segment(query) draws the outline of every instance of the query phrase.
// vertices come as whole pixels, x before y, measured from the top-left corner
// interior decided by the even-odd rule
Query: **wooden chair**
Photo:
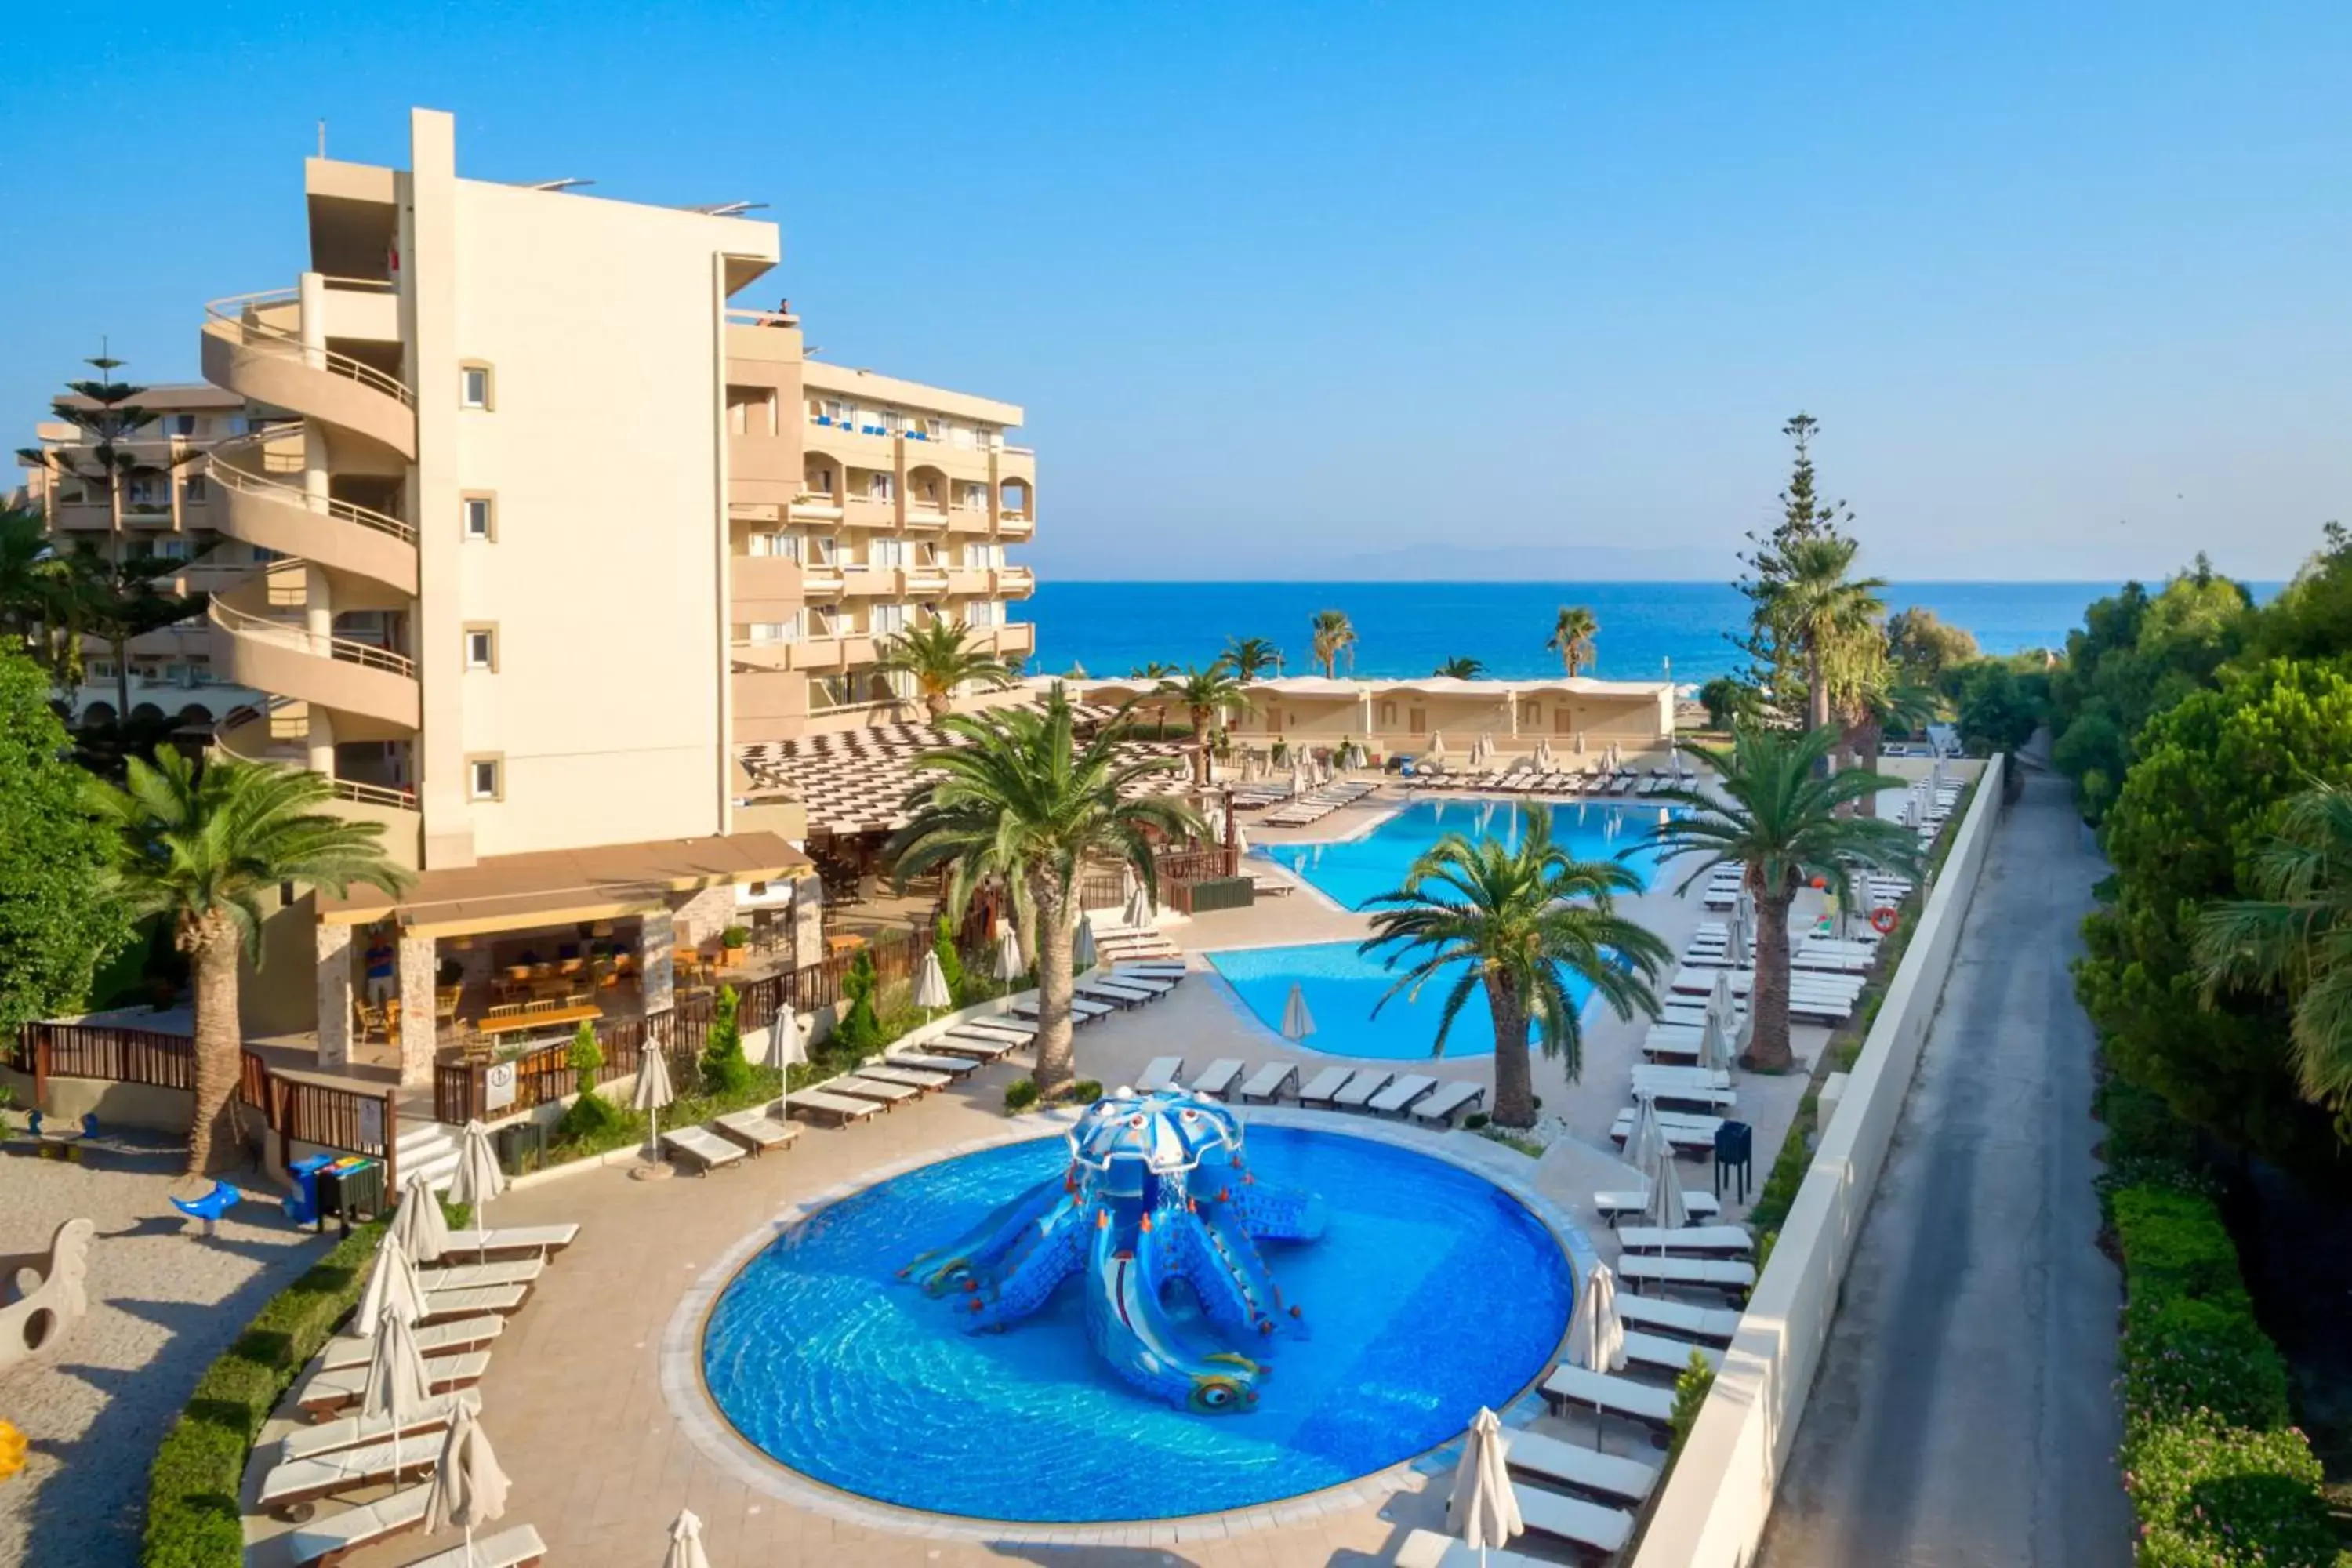
[[[436,1017],[437,1023],[455,1024],[462,992],[462,984],[437,988],[436,994]]]
[[[391,1029],[384,1013],[367,1002],[354,999],[353,1005],[354,1024],[360,1043],[364,1044],[372,1035],[381,1035],[388,1044],[391,1038]]]

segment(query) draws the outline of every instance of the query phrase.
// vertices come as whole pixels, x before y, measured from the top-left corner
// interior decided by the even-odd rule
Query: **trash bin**
[[[545,1145],[545,1128],[536,1121],[525,1118],[500,1126],[492,1134],[494,1151],[501,1167],[509,1176],[520,1176],[529,1168],[525,1163],[527,1157],[543,1163]]]
[[[315,1223],[322,1229],[325,1217],[331,1213],[338,1222],[339,1235],[349,1236],[353,1221],[380,1216],[387,1210],[383,1163],[371,1157],[355,1155],[340,1158],[314,1172],[316,1196]]]
[[[1737,1201],[1746,1203],[1752,1172],[1753,1132],[1751,1125],[1741,1121],[1726,1120],[1719,1125],[1715,1138],[1714,1190],[1717,1196],[1721,1196],[1727,1178],[1736,1176],[1738,1184]]]

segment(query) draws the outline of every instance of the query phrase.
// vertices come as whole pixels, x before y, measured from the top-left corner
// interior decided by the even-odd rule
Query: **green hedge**
[[[2120,1187],[2109,1194],[2115,1231],[2124,1259],[2127,1304],[2122,1346],[2126,1425],[2122,1468],[2142,1529],[2137,1560],[2142,1568],[2326,1568],[2352,1560],[2339,1557],[2321,1489],[2322,1468],[2290,1419],[2285,1367],[2254,1319],[2233,1245],[2213,1203],[2204,1195],[2168,1187]],[[2146,1130],[2116,1129],[2127,1145],[2142,1139]],[[2134,1158],[2161,1158],[2143,1149]]]
[[[184,1411],[166,1434],[152,1466],[142,1562],[144,1568],[241,1568],[245,1547],[239,1498],[243,1471],[255,1437],[288,1387],[358,1301],[383,1224],[362,1225],[264,1307],[236,1341],[202,1376]]]

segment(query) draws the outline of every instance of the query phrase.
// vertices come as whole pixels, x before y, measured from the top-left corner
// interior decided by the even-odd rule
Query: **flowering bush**
[[[2138,1426],[2124,1447],[2125,1484],[2141,1521],[2138,1568],[2327,1568],[2339,1561],[2321,1490],[2322,1468],[2302,1434],[2292,1427],[2261,1432],[2232,1426],[2203,1413]]]

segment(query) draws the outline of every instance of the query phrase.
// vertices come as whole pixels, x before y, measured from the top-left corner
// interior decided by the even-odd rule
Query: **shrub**
[[[2339,1560],[2322,1491],[2322,1468],[2301,1433],[2293,1430],[2252,1431],[2230,1426],[2208,1414],[2153,1425],[2127,1438],[2124,1452],[2125,1485],[2142,1523],[2137,1568],[2326,1568]]]
[[[721,986],[717,996],[704,1049],[698,1065],[703,1092],[717,1095],[731,1095],[740,1093],[751,1079],[751,1066],[743,1056],[741,1033],[739,1021],[740,999],[732,986]]]
[[[949,994],[958,1005],[969,1005],[971,999],[967,997],[968,978],[961,954],[953,939],[953,931],[948,917],[943,913],[936,920],[933,950],[939,960]]]
[[[556,1141],[562,1143],[583,1144],[596,1142],[609,1133],[622,1120],[623,1112],[591,1088],[583,1091],[565,1110],[557,1125]]]
[[[578,1026],[568,1053],[568,1060],[577,1076],[577,1088],[583,1095],[592,1092],[605,1058],[592,1024],[584,1019]]]
[[[243,1469],[255,1436],[288,1386],[357,1302],[364,1285],[367,1265],[383,1229],[383,1222],[362,1225],[260,1310],[236,1342],[203,1374],[185,1409],[167,1432],[152,1465],[142,1568],[242,1568],[244,1546],[239,1495]]]
[[[1091,1103],[1103,1096],[1103,1086],[1099,1081],[1089,1079],[1077,1079],[1068,1089],[1066,1098],[1075,1102]]]
[[[2126,1258],[2127,1292],[2136,1303],[2185,1297],[2245,1305],[2246,1300],[2235,1248],[2214,1206],[2204,1199],[2176,1192],[2134,1187],[2115,1193],[2113,1202],[2117,1236]]]
[[[1040,1091],[1033,1079],[1024,1078],[1014,1080],[1007,1085],[1004,1095],[1005,1110],[1010,1114],[1016,1114],[1031,1109],[1038,1100]]]
[[[2207,1300],[2177,1299],[2134,1302],[2126,1313],[2127,1356],[2125,1366],[2126,1405],[2144,1419],[2183,1417],[2206,1411],[2232,1425],[2267,1430],[2290,1425],[2287,1370],[2278,1352],[2246,1310]]]
[[[720,934],[720,942],[722,947],[729,950],[740,950],[749,945],[751,935],[750,928],[740,924],[733,924],[725,928]]]
[[[1694,1348],[1685,1367],[1676,1377],[1673,1406],[1670,1413],[1671,1439],[1668,1456],[1678,1456],[1686,1441],[1711,1389],[1716,1374],[1702,1353]]]
[[[841,1053],[857,1060],[877,1049],[885,1039],[876,1006],[877,977],[871,951],[862,948],[857,951],[842,982],[842,999],[846,1007],[840,1013],[833,1033],[833,1045]]]

